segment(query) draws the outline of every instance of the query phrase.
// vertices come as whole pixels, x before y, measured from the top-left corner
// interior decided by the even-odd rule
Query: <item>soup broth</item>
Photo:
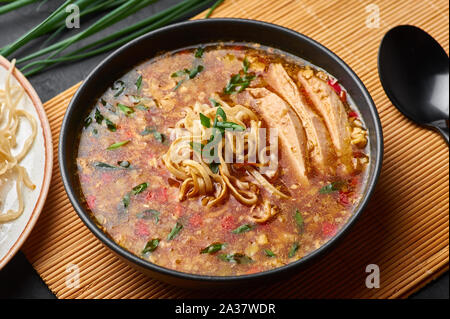
[[[158,265],[183,272],[206,275],[225,276],[249,274],[269,270],[298,260],[322,246],[345,225],[360,199],[369,157],[367,149],[367,132],[358,111],[339,82],[326,72],[298,58],[274,49],[255,44],[237,43],[216,43],[162,54],[135,67],[117,81],[100,97],[87,116],[80,134],[77,161],[80,184],[87,206],[96,222],[116,243],[140,257]],[[264,128],[278,130],[277,163],[274,169],[262,170],[271,163],[249,160],[249,148],[243,148],[244,156],[242,162],[225,163],[215,154],[216,162],[208,163],[199,156],[205,147],[216,138],[221,148],[229,131],[244,133],[245,140],[256,143],[247,132]],[[176,145],[183,145],[186,159],[176,163],[172,158]],[[196,127],[206,134],[196,142],[187,133],[194,132]],[[263,153],[269,154],[270,142],[263,145]],[[176,129],[183,129],[185,135],[177,133]]]

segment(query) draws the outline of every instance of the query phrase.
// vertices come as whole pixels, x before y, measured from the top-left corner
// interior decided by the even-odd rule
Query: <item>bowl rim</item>
[[[79,217],[94,235],[105,245],[121,257],[126,259],[136,265],[160,274],[180,279],[201,282],[213,282],[217,283],[224,282],[246,282],[273,276],[305,265],[322,255],[345,236],[365,209],[373,192],[381,171],[383,156],[383,138],[381,122],[375,105],[366,87],[353,70],[341,59],[334,53],[318,42],[296,31],[271,23],[255,20],[236,18],[214,18],[212,19],[190,20],[170,25],[145,34],[122,46],[109,55],[92,70],[74,95],[65,113],[61,128],[59,143],[59,163],[63,184],[70,200]],[[216,276],[193,274],[170,269],[150,262],[139,257],[117,244],[104,232],[97,226],[83,206],[78,203],[77,196],[68,178],[69,174],[68,165],[64,161],[66,150],[66,133],[70,115],[74,110],[78,100],[82,94],[83,90],[98,71],[114,57],[122,53],[138,43],[152,37],[158,33],[179,29],[187,25],[196,24],[204,24],[239,23],[256,25],[260,27],[274,29],[278,32],[289,34],[300,39],[309,45],[313,46],[325,53],[347,73],[362,94],[362,98],[367,102],[371,116],[374,121],[374,129],[372,133],[376,138],[376,155],[371,158],[374,162],[374,173],[371,179],[367,181],[366,191],[354,213],[340,230],[322,246],[300,259],[280,267],[261,272],[236,276]]]

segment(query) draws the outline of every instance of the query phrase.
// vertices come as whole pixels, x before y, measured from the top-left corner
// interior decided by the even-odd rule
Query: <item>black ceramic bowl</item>
[[[81,219],[100,241],[125,260],[150,276],[173,284],[192,287],[216,286],[214,287],[251,283],[269,280],[297,271],[330,249],[350,228],[362,212],[374,190],[381,168],[383,153],[383,145],[382,130],[377,112],[369,93],[355,73],[338,57],[319,43],[297,32],[275,25],[257,21],[237,19],[208,19],[181,23],[169,26],[147,34],[131,42],[117,50],[108,57],[93,70],[75,94],[66,112],[62,125],[59,148],[59,161],[63,182],[70,200]],[[184,47],[208,43],[218,41],[254,42],[282,50],[300,57],[326,70],[336,77],[349,92],[359,109],[368,129],[369,135],[371,161],[368,170],[368,177],[361,202],[348,222],[331,240],[317,250],[302,259],[279,268],[264,272],[249,275],[220,277],[216,276],[206,276],[184,273],[165,268],[141,259],[118,245],[101,230],[92,220],[83,203],[77,173],[76,160],[79,135],[87,109],[91,108],[100,95],[118,78],[137,64],[151,58],[161,51],[170,51]]]

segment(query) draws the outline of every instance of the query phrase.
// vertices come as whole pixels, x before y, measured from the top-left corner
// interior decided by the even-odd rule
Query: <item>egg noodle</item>
[[[18,207],[16,211],[10,209],[6,213],[1,210],[4,204],[0,197],[0,223],[5,223],[18,218],[24,212],[24,201],[22,191],[23,185],[30,189],[34,190],[35,186],[30,179],[26,170],[20,163],[29,151],[34,141],[37,134],[37,123],[34,117],[29,113],[22,109],[18,109],[19,103],[25,94],[24,89],[20,86],[10,85],[11,77],[15,67],[15,60],[13,60],[7,74],[4,86],[4,89],[0,89],[0,191],[9,179],[15,180],[15,185],[17,196]],[[32,132],[25,141],[21,150],[14,155],[13,150],[18,147],[17,136],[22,118],[25,118],[30,123]]]
[[[231,106],[217,96],[213,98],[222,106],[218,108],[204,104],[196,103],[193,109],[186,109],[187,115],[176,124],[176,128],[185,130],[187,134],[174,139],[168,151],[162,158],[167,169],[182,182],[179,194],[179,200],[182,201],[188,198],[202,197],[201,203],[208,207],[218,205],[226,199],[229,193],[241,203],[251,207],[254,212],[253,218],[255,222],[264,222],[276,213],[276,208],[265,199],[263,205],[257,209],[259,186],[263,187],[269,192],[281,198],[290,198],[264,178],[255,167],[265,165],[261,163],[248,163],[242,167],[243,172],[237,175],[230,164],[226,160],[226,145],[231,145],[232,158],[237,158],[241,153],[245,162],[250,162],[250,154],[257,152],[258,147],[261,146],[263,152],[267,151],[260,140],[261,123],[254,112],[242,105]],[[217,172],[213,172],[210,167],[205,161],[204,154],[200,156],[200,149],[196,151],[192,140],[198,140],[197,144],[206,147],[204,143],[215,143],[206,141],[204,137],[209,135],[205,133],[206,127],[195,125],[200,113],[212,122],[216,118],[219,108],[226,114],[227,123],[232,123],[242,127],[244,140],[241,146],[230,134],[218,135],[218,164]],[[187,154],[191,156],[183,156]]]

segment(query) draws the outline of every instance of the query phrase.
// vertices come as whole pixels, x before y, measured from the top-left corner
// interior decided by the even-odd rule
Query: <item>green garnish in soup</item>
[[[206,254],[204,253],[212,254],[223,249],[226,245],[222,243],[213,243],[200,251],[201,254]]]
[[[107,126],[108,130],[113,131],[111,132],[115,132],[117,130],[117,126],[111,121],[109,119],[105,118],[105,122]]]
[[[92,118],[91,117],[87,117],[84,122],[84,127],[87,128],[89,127],[92,122]]]
[[[156,224],[160,223],[159,222],[159,220],[160,212],[154,209],[147,209],[137,214],[136,217],[140,219],[154,219]]]
[[[248,224],[243,224],[245,225],[242,225],[238,227],[231,232],[234,234],[240,234],[246,232],[247,232],[253,229],[253,226]]]
[[[148,241],[147,243],[142,251],[142,254],[147,254],[147,253],[155,251],[158,246],[160,242],[160,239],[158,238]]]
[[[300,211],[297,209],[295,213],[295,217],[294,217],[297,224],[300,229],[302,230],[304,226],[304,222],[303,217]]]
[[[119,142],[111,144],[107,149],[108,150],[114,150],[119,148],[129,143],[131,141],[127,140],[125,141]]]
[[[249,257],[244,254],[238,253],[234,253],[236,254],[223,254],[218,256],[220,260],[225,261],[231,263],[241,264],[245,264],[252,263],[253,262],[252,258]]]
[[[265,255],[268,257],[276,257],[276,255],[269,249],[264,249]]]
[[[137,79],[135,83],[137,91],[140,91],[142,84],[142,76],[140,75]]]
[[[133,112],[134,114],[134,110],[131,108],[123,104],[119,103],[117,105],[120,110],[127,116],[130,116]]]
[[[184,79],[179,80],[173,90],[174,91],[175,91],[186,81],[195,78],[202,70],[203,72],[204,66],[202,65],[197,65],[197,66],[191,69],[186,69],[175,72],[171,74],[171,77],[174,78],[184,77]]]
[[[198,58],[202,58],[204,52],[204,48],[203,47],[199,47],[195,52],[195,57]]]
[[[171,231],[167,237],[167,240],[171,240],[175,238],[181,230],[183,227],[182,223],[176,222],[175,226],[173,227]]]
[[[293,243],[291,247],[288,254],[288,257],[291,258],[295,256],[299,248],[299,244],[297,243]]]
[[[119,96],[124,92],[125,88],[125,82],[121,80],[119,80],[113,83],[112,90],[115,91],[114,97],[118,97]]]
[[[142,183],[134,187],[133,186],[132,192],[135,196],[136,195],[142,192],[148,187],[148,183],[144,182],[145,183]]]
[[[98,168],[111,169],[119,169],[119,167],[111,165],[106,163],[100,162],[96,162],[95,161],[94,166]]]
[[[341,181],[337,181],[326,185],[327,186],[322,187],[319,191],[320,194],[328,194],[333,192],[338,191],[345,185],[345,182]]]

